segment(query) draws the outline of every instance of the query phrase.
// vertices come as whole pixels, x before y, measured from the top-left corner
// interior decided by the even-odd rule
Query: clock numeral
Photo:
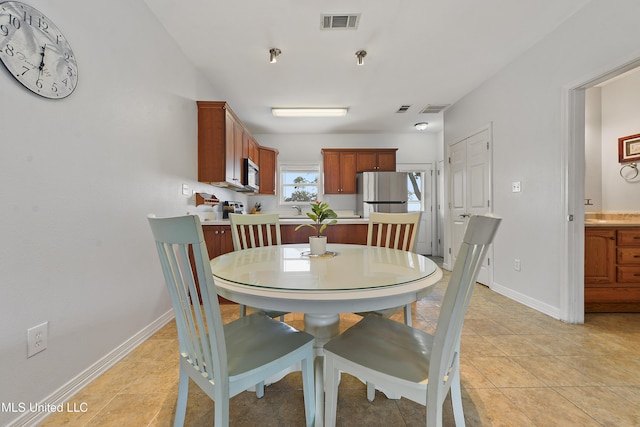
[[[24,75],[25,74],[29,71],[30,71],[31,68],[27,67],[23,65],[22,68],[25,70],[21,73],[20,74],[20,75]]]
[[[8,23],[16,29],[18,29],[21,27],[21,23],[20,19],[12,14],[8,14],[9,21]]]
[[[24,11],[23,21],[29,24],[30,25],[32,25],[32,16],[27,14],[27,13],[28,12]]]
[[[14,53],[14,48],[12,45],[8,44],[5,46],[4,53],[7,54],[9,56],[14,56],[15,52]]]
[[[56,82],[52,83],[51,91],[54,93],[57,93],[58,91],[58,89],[56,83],[54,83]]]
[[[39,18],[38,22],[38,26],[43,32],[47,33],[48,31],[49,26],[47,22],[42,18]]]
[[[43,85],[42,84],[42,80],[40,79],[39,78],[36,82],[36,87],[37,85],[38,89],[42,89]]]
[[[3,24],[1,25],[0,26],[0,33],[4,36],[8,36],[9,32],[9,27]]]

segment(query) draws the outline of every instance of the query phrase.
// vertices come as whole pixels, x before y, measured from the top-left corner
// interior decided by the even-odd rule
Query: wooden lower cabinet
[[[367,230],[368,224],[336,224],[326,228],[322,235],[327,235],[327,241],[330,245],[332,243],[353,244],[366,244]],[[315,235],[315,230],[310,227],[304,227],[295,232],[296,224],[281,224],[281,235],[283,244],[304,243],[308,243],[310,235]]]
[[[590,227],[585,229],[585,312],[640,312],[640,228],[630,227]]]
[[[231,225],[208,225],[203,227],[203,233],[210,260],[220,255],[230,252],[234,250],[231,229]],[[235,303],[219,296],[218,297],[219,303],[224,304],[235,304]]]

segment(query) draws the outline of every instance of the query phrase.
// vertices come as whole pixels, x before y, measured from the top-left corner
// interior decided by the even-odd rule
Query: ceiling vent
[[[360,14],[352,14],[348,15],[321,15],[321,29],[329,30],[330,29],[357,29],[358,24],[359,22]]]
[[[406,113],[407,111],[410,107],[410,105],[403,105],[395,112],[398,113]]]
[[[433,105],[429,104],[424,108],[420,111],[420,114],[433,114],[438,113],[442,111],[449,106],[449,104],[441,105]]]

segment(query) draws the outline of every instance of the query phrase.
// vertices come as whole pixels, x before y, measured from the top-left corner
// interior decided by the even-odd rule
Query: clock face
[[[78,71],[75,57],[69,44],[58,28],[43,14],[29,5],[15,1],[0,2],[0,59],[11,74],[26,87],[35,93],[46,98],[57,99],[63,98],[71,94],[77,85]]]

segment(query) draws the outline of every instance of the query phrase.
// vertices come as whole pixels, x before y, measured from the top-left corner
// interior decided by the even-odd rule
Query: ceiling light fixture
[[[348,109],[349,108],[342,107],[338,108],[272,108],[272,114],[276,117],[339,117],[346,116]]]
[[[282,53],[280,49],[276,48],[272,48],[269,50],[270,58],[269,62],[272,63],[276,63],[277,61],[277,57]]]
[[[426,129],[428,125],[428,123],[426,122],[418,122],[420,123],[416,123],[414,126],[417,130],[422,131]]]
[[[364,64],[364,58],[367,54],[368,53],[364,50],[360,50],[355,53],[355,54],[357,58],[357,65],[359,65],[360,66]]]

